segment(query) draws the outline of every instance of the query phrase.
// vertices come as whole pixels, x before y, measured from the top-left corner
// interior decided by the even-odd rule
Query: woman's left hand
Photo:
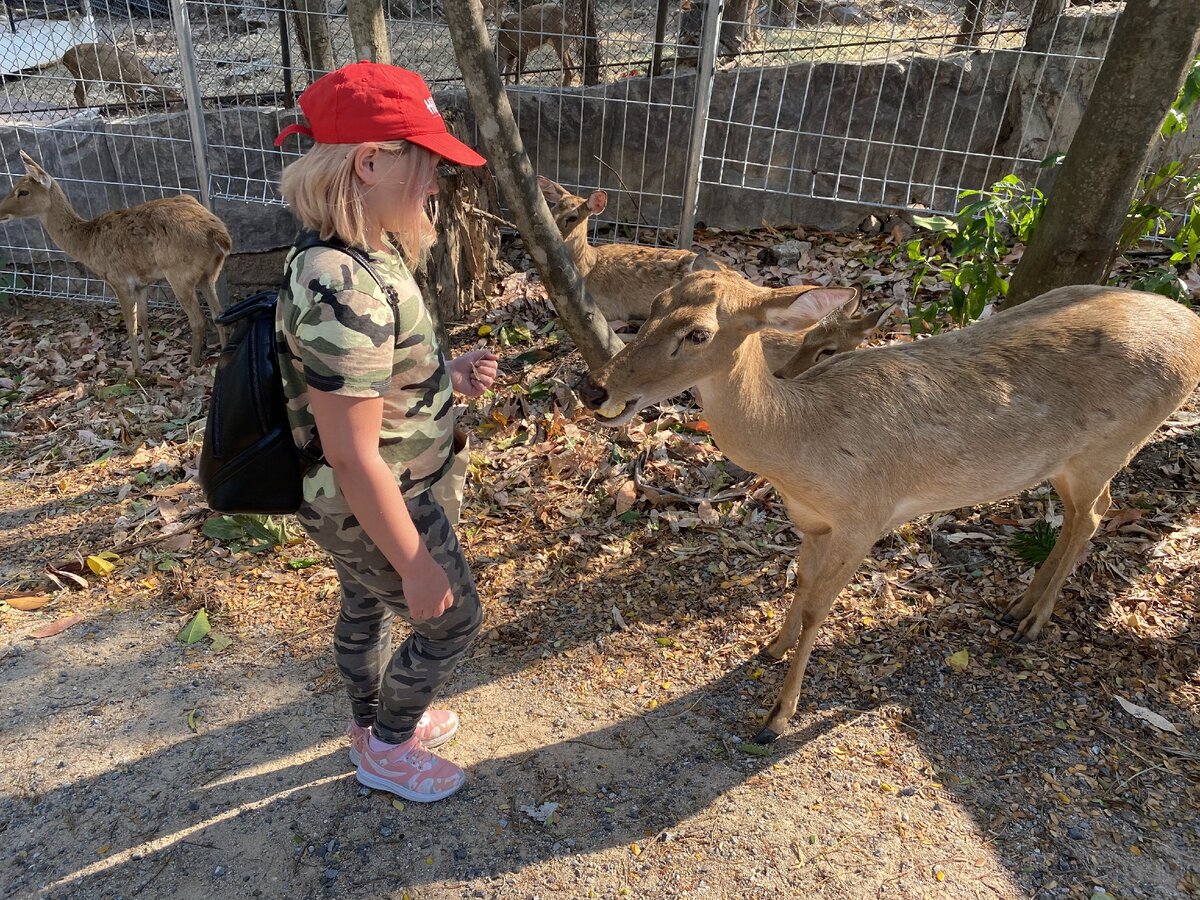
[[[448,367],[453,388],[457,393],[469,397],[478,397],[491,387],[495,380],[498,372],[498,356],[487,350],[475,350],[462,355],[449,362]]]

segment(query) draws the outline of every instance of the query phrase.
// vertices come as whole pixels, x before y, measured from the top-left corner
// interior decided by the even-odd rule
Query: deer
[[[573,39],[567,33],[567,25],[563,6],[558,3],[536,3],[501,18],[497,34],[497,53],[500,70],[507,80],[510,75],[519,84],[529,54],[544,44],[549,44],[559,58],[562,71],[562,84],[566,87],[570,82],[574,63],[570,54],[570,45]]]
[[[74,78],[74,100],[77,107],[84,107],[88,83],[108,84],[111,89],[122,91],[128,106],[145,102],[147,94],[154,94],[163,105],[169,101],[182,102],[182,96],[173,88],[163,85],[135,53],[108,43],[84,43],[68,48],[61,60]]]
[[[843,353],[792,379],[775,378],[764,358],[763,335],[768,329],[802,333],[849,299],[848,288],[820,288],[787,299],[748,283],[700,257],[689,275],[657,299],[652,315],[633,341],[587,377],[579,394],[604,426],[623,426],[640,409],[699,385],[710,430],[724,455],[771,481],[803,538],[796,559],[795,596],[783,624],[761,652],[775,662],[795,648],[782,688],[756,740],[766,744],[780,737],[796,710],[802,682],[819,626],[879,536],[916,516],[997,501],[1049,480],[1062,502],[1063,526],[1052,551],[1024,592],[1009,603],[1003,615],[1017,643],[1035,640],[1051,617],[1059,594],[1111,504],[1110,480],[1200,383],[1200,316],[1166,297],[1126,289],[1090,286],[1063,287],[959,330],[918,341]]]
[[[189,195],[182,195],[153,200],[127,208],[109,211],[89,220],[80,217],[55,179],[24,151],[20,152],[26,173],[0,202],[0,224],[18,218],[37,218],[58,248],[101,277],[116,295],[130,341],[133,373],[140,374],[142,361],[138,343],[139,326],[148,357],[151,353],[147,296],[151,284],[165,277],[187,317],[191,334],[191,365],[201,364],[208,323],[195,293],[200,289],[215,319],[223,311],[216,285],[225,260],[233,246],[224,222]],[[224,329],[218,326],[218,335],[225,341]]]
[[[572,193],[563,186],[541,175],[537,181],[571,256],[586,283],[590,296],[609,321],[641,322],[649,318],[654,298],[685,277],[697,256],[693,251],[628,244],[591,245],[586,234],[589,217],[603,212],[607,204],[607,192],[598,189],[585,198]],[[889,305],[871,314],[859,313],[860,297],[856,294],[815,328],[800,336],[774,333],[766,335],[768,365],[782,377],[794,377],[831,355],[854,349],[872,335],[892,309]],[[775,289],[780,296],[800,294],[816,286],[807,285]]]

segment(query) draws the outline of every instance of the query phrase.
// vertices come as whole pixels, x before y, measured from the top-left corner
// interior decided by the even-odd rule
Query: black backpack
[[[283,514],[296,512],[302,500],[302,478],[311,468],[324,460],[317,436],[305,448],[296,448],[288,419],[276,343],[277,291],[261,291],[230,306],[216,321],[232,330],[223,348],[216,369],[199,465],[199,480],[209,507],[219,513]],[[316,233],[304,232],[293,245],[298,252],[323,245],[346,253],[367,270],[387,293],[388,289],[363,252],[336,239],[322,240]]]

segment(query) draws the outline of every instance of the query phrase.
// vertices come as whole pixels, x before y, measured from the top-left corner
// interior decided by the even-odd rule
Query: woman
[[[456,714],[429,706],[481,627],[483,610],[454,530],[430,490],[449,469],[453,442],[452,391],[476,397],[492,386],[498,368],[494,354],[477,350],[445,363],[431,318],[410,272],[436,236],[425,209],[441,160],[478,167],[486,160],[448,133],[427,86],[418,75],[398,67],[361,61],[321,77],[304,92],[299,101],[309,125],[284,128],[275,144],[294,132],[310,135],[317,145],[283,171],[282,192],[303,227],[327,244],[290,252],[277,321],[281,365],[294,439],[301,448],[317,435],[325,461],[306,476],[299,519],[313,540],[332,555],[342,589],[342,607],[335,629],[335,657],[351,701],[350,752],[360,783],[421,803],[444,799],[460,788],[466,776],[458,766],[429,752],[458,732]],[[391,651],[392,615],[400,615],[413,629],[399,649]]]

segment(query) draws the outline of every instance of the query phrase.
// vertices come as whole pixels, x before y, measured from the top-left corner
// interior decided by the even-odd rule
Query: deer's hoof
[[[754,742],[763,745],[771,744],[779,738],[779,733],[769,727],[763,727],[754,738]]]
[[[761,646],[758,653],[759,657],[772,663],[781,661],[786,655],[790,647],[785,647],[781,649],[775,647],[775,642],[773,641]]]

